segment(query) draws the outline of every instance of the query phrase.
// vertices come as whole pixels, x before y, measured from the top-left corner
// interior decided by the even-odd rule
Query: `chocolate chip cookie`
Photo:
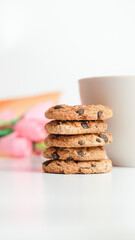
[[[68,135],[92,133],[102,133],[106,131],[107,129],[107,124],[103,121],[64,121],[54,120],[56,121],[52,121],[46,124],[45,128],[48,133],[57,134],[59,134],[64,135],[62,134]]]
[[[113,139],[112,140],[112,135],[108,133],[102,133],[100,134],[94,134],[76,135],[57,135],[49,134],[47,138],[45,140],[45,145],[49,146],[62,147],[68,147],[66,148],[75,147],[85,147],[102,146],[107,145],[111,143]]]
[[[45,112],[45,116],[49,119],[64,120],[104,120],[108,119],[113,116],[113,110],[110,108],[106,106],[100,105],[82,105],[70,106],[66,105],[62,104],[64,105],[57,105],[52,107]]]
[[[106,152],[104,148],[103,147],[99,147],[77,148],[61,148],[53,147],[49,147],[45,149],[43,153],[43,156],[46,158],[54,160],[58,159],[61,160],[75,160],[82,161],[97,160],[104,159],[106,155]]]
[[[105,173],[110,171],[112,167],[112,163],[111,160],[107,159],[102,159],[104,160],[94,161],[82,161],[62,160],[49,160],[42,163],[42,168],[44,172],[49,173],[67,174],[86,174],[101,173]]]

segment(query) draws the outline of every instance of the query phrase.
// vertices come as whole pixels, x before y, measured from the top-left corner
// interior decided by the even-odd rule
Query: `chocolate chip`
[[[102,147],[99,147],[99,149],[101,149],[103,151]]]
[[[65,122],[66,124],[66,119],[65,121],[63,120],[59,121],[64,124]]]
[[[80,109],[75,112],[78,113],[80,115],[82,115],[84,111],[83,109]]]
[[[68,158],[66,159],[68,160],[75,160],[71,157],[70,157]]]
[[[59,135],[54,134],[56,135],[52,134],[50,134],[50,137],[53,139],[58,139],[59,137]]]
[[[78,173],[82,173],[81,168],[79,168],[78,171]]]
[[[47,161],[46,162],[45,160],[44,165],[47,166],[53,161],[49,160]]]
[[[84,153],[81,151],[79,151],[78,154],[79,155],[82,157],[84,156]]]
[[[60,105],[57,105],[53,108],[55,109],[59,109],[64,108]]]
[[[108,137],[107,136],[103,134],[99,134],[99,137],[103,139],[106,144],[108,141]]]
[[[91,164],[91,168],[92,166],[93,168],[97,166],[95,164]]]
[[[96,141],[100,143],[101,141],[101,140],[97,138]]]
[[[97,116],[98,119],[100,119],[101,114],[102,116],[102,111],[98,111]]]
[[[82,141],[78,141],[79,146],[80,145],[83,145],[83,142]]]
[[[59,159],[59,154],[58,156],[57,152],[55,152],[51,154],[53,161],[55,159]]]
[[[60,125],[62,122],[62,124],[67,122],[62,120],[57,120],[57,125]]]
[[[96,126],[95,124],[95,128],[98,128],[97,124]]]
[[[64,171],[61,171],[60,174],[64,174]]]
[[[59,137],[59,135],[54,135],[54,139],[58,139]]]
[[[86,122],[82,123],[81,124],[84,129],[88,129],[89,128]]]

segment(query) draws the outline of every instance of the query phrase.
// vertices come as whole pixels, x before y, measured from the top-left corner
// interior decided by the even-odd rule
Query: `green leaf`
[[[43,151],[47,146],[43,143],[45,142],[38,142],[33,144],[34,148],[34,149],[38,149]]]
[[[19,121],[22,117],[20,117],[18,118],[10,121],[6,121],[0,122],[0,126],[5,126],[11,124],[13,125]]]
[[[6,129],[0,130],[0,137],[6,136],[7,135],[12,132],[13,132],[13,129],[12,128],[8,128]]]

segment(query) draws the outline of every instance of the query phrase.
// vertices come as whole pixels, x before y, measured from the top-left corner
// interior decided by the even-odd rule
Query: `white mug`
[[[107,153],[108,157],[113,161],[113,165],[120,166],[131,167],[135,167],[135,76],[114,76],[110,77],[98,77],[83,79],[79,80],[80,94],[82,103],[87,105],[92,104],[102,104],[108,106],[112,108],[114,112],[114,117],[108,120],[107,119],[108,127],[107,133],[108,132],[112,133],[113,139],[113,143],[107,146]]]

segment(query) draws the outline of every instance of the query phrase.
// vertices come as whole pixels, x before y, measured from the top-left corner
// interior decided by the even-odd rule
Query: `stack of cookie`
[[[107,124],[103,121],[113,116],[113,111],[108,107],[101,105],[78,105],[74,106],[62,105],[57,105],[49,109],[48,109],[45,115],[48,119],[56,119],[48,123],[47,123],[45,127],[48,133],[50,133],[45,140],[45,144],[49,147],[44,150],[43,157],[50,159],[46,161],[42,164],[43,170],[45,172],[52,173],[77,174],[103,173],[110,171],[112,167],[112,163],[110,159],[105,159],[106,152],[103,146],[110,144],[112,142],[112,138],[111,134],[105,132],[107,129]]]

